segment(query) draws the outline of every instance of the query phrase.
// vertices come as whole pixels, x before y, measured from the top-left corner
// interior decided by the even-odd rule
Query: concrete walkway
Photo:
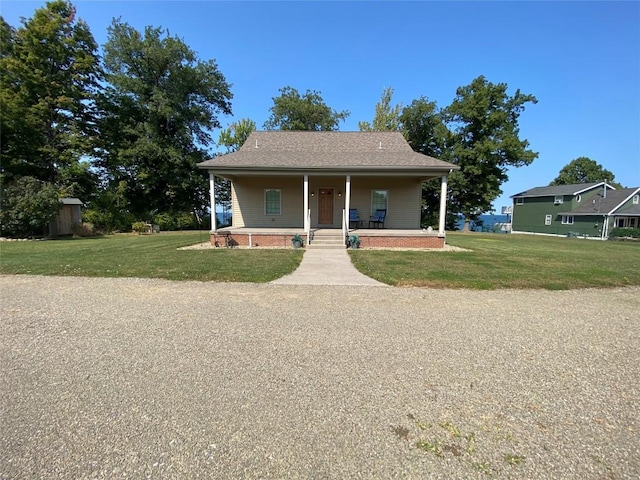
[[[292,273],[270,283],[273,284],[294,285],[354,285],[387,286],[363,274],[354,267],[346,250],[342,249],[310,249],[305,252],[300,266]]]

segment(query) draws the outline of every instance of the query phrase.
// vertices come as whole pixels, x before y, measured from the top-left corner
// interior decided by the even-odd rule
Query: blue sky
[[[443,108],[454,100],[456,88],[468,84],[480,74],[495,83],[507,83],[511,94],[517,89],[535,95],[540,102],[528,105],[520,118],[520,133],[540,155],[530,166],[510,170],[509,179],[502,187],[504,193],[493,203],[496,209],[511,203],[508,197],[531,187],[547,185],[565,164],[580,156],[588,156],[612,171],[623,186],[640,186],[640,2],[627,2],[429,2],[334,2],[102,1],[76,0],[78,16],[87,22],[100,46],[106,41],[108,25],[115,16],[141,30],[147,25],[162,26],[181,38],[204,59],[214,59],[233,89],[233,116],[220,118],[223,128],[236,119],[251,118],[261,129],[280,87],[291,86],[301,91],[318,90],[331,109],[351,111],[350,117],[339,126],[342,131],[358,130],[358,121],[371,121],[383,88],[394,88],[394,102],[406,105],[423,95]],[[13,26],[18,26],[20,17],[30,17],[43,1],[1,1],[0,14]]]

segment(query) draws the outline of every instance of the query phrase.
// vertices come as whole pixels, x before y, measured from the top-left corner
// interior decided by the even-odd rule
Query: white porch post
[[[441,176],[441,192],[440,201],[439,220],[439,224],[438,235],[444,235],[445,231],[446,210],[447,188],[447,175]]]
[[[210,197],[211,217],[211,233],[216,233],[217,227],[216,215],[215,206],[215,176],[213,172],[210,172],[209,175]]]
[[[309,205],[309,190],[308,175],[306,174],[304,175],[303,190],[303,215],[304,221],[303,223],[305,232],[308,232],[310,228],[308,215]]]
[[[351,183],[350,176],[350,175],[346,175],[345,196],[345,213],[347,221],[347,231],[349,230],[350,224],[349,218],[350,218],[349,212],[350,210]]]

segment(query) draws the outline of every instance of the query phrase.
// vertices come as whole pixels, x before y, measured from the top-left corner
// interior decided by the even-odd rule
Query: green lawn
[[[472,250],[463,252],[366,250],[350,250],[351,260],[361,272],[390,285],[447,288],[494,289],[500,288],[563,289],[640,285],[640,242],[607,242],[538,236],[464,233],[447,233],[447,244]],[[241,282],[267,282],[292,272],[301,262],[303,251],[288,249],[245,249],[177,250],[178,247],[199,243],[208,239],[208,232],[168,232],[155,235],[114,235],[96,238],[31,242],[0,242],[0,273],[82,276],[166,278],[164,279]]]
[[[27,274],[110,277],[138,277],[161,278],[173,280],[191,280],[237,282],[267,282],[294,271],[302,259],[302,251],[290,250],[234,249],[188,250],[176,250],[180,247],[207,241],[209,237],[208,232],[168,232],[155,235],[112,235],[94,238],[27,242],[0,242],[0,274]]]
[[[408,251],[375,251],[360,250],[350,251],[352,261],[362,273],[390,285],[447,288],[494,289],[504,288],[557,290],[593,287],[607,287],[640,285],[640,243],[634,242],[601,241],[539,236],[448,232],[447,244],[472,250],[467,252]]]

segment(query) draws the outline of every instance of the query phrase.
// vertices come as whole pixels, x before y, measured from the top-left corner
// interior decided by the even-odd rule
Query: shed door
[[[324,189],[320,188],[319,191],[318,223],[320,225],[333,225],[333,189]]]

